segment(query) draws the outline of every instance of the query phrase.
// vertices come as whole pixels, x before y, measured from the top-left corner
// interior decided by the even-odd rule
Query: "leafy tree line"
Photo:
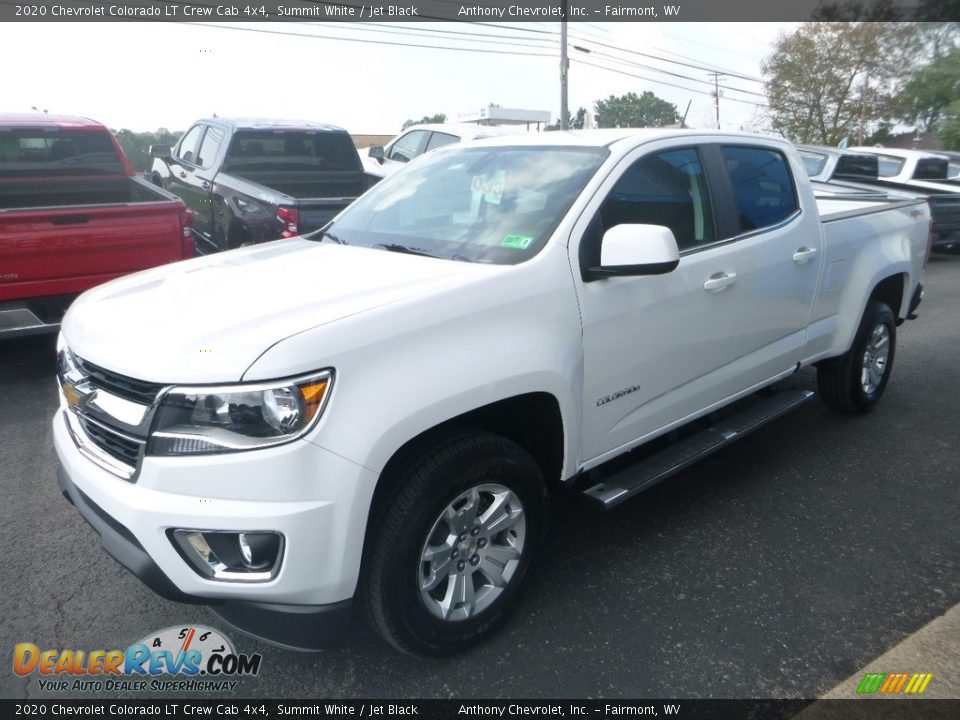
[[[855,4],[822,7],[818,19],[780,36],[762,66],[769,102],[769,120],[771,127],[792,141],[834,145],[846,138],[853,143],[883,142],[897,123],[938,134],[946,149],[960,149],[960,24],[953,22],[901,22],[895,6],[879,4],[868,7]]]
[[[133,165],[136,171],[141,172],[149,170],[152,165],[152,160],[149,155],[149,146],[156,144],[175,144],[181,135],[182,131],[171,132],[165,128],[160,128],[152,132],[134,132],[128,129],[122,129],[118,131],[113,131],[118,142]]]

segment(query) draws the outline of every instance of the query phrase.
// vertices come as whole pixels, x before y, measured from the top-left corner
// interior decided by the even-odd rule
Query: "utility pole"
[[[568,77],[569,63],[567,51],[567,27],[566,14],[568,9],[567,4],[567,0],[563,0],[562,5],[563,20],[561,20],[561,60],[560,64],[561,74],[561,89],[560,130],[569,130],[568,91]]]
[[[715,100],[715,104],[716,126],[719,131],[720,128],[720,110],[719,101],[720,97],[719,84],[719,79],[726,76],[724,74],[716,72],[708,73],[708,75],[713,76],[715,88],[714,96]]]
[[[688,103],[680,124],[681,129],[686,128],[686,120],[693,100],[688,100]]]

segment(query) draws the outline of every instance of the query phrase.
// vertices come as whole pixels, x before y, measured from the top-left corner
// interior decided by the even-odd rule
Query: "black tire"
[[[547,499],[542,473],[533,458],[519,446],[499,436],[480,431],[462,430],[445,433],[410,449],[383,481],[389,482],[387,494],[378,500],[369,527],[372,534],[367,544],[359,591],[360,606],[369,625],[391,645],[413,655],[444,656],[466,650],[496,630],[516,603],[525,576],[541,544],[546,529]],[[461,603],[459,612],[466,612],[468,617],[442,619],[427,607],[430,600],[422,597],[421,584],[424,567],[423,553],[436,533],[442,512],[472,488],[507,487],[522,507],[523,526],[519,559],[510,563],[513,572],[485,607],[471,617]],[[495,538],[469,540],[465,546],[455,540],[450,548],[461,548],[473,560],[488,541],[487,553],[500,546],[505,534],[501,533]],[[465,571],[471,586],[487,577],[481,566],[472,571],[468,565]],[[439,584],[436,591],[450,591],[444,583],[455,582],[452,575]],[[477,503],[476,523],[480,523],[482,500]],[[480,591],[491,593],[486,585]]]
[[[894,315],[887,304],[877,301],[869,301],[850,350],[842,356],[821,362],[817,368],[819,393],[824,403],[835,410],[860,415],[871,410],[881,398],[892,371],[896,345],[896,324]],[[863,372],[872,339],[876,332],[884,332],[879,328],[884,328],[888,337],[889,348],[879,381],[871,383],[869,387],[864,386]]]

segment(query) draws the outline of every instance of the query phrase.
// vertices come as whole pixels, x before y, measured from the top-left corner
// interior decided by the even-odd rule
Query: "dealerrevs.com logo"
[[[98,650],[43,649],[32,643],[20,643],[14,647],[13,668],[15,675],[26,676],[37,673],[40,691],[208,691],[225,692],[234,690],[238,684],[234,677],[258,675],[262,659],[260,654],[238,654],[231,641],[218,630],[202,626],[168,627],[150,635],[124,649]],[[187,679],[160,679],[160,676],[181,676]]]

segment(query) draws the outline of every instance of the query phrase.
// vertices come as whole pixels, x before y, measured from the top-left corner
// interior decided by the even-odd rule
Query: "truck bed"
[[[849,218],[894,210],[922,204],[926,201],[918,198],[894,197],[881,193],[873,195],[866,193],[858,194],[850,193],[833,195],[817,194],[816,199],[822,223],[830,223]]]
[[[111,205],[134,203],[176,203],[176,199],[142,180],[128,177],[86,177],[82,178],[49,178],[0,180],[0,211],[44,208]]]

